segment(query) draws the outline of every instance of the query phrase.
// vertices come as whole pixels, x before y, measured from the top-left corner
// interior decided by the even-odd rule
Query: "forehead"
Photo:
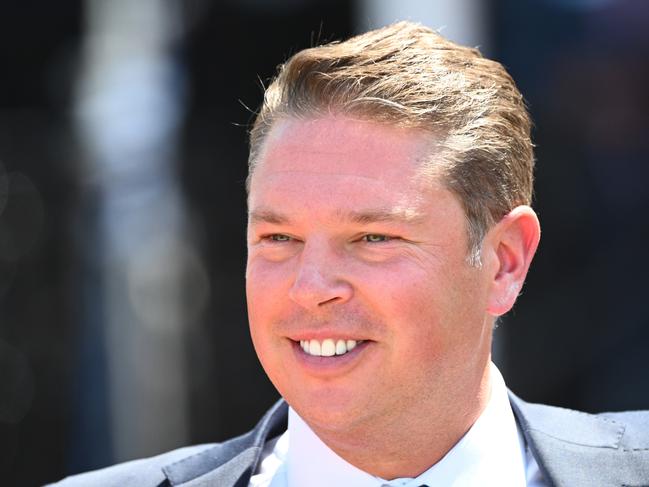
[[[431,157],[432,146],[430,134],[420,130],[402,128],[340,116],[329,116],[321,118],[302,120],[289,118],[276,122],[265,140],[257,160],[251,181],[250,196],[273,179],[309,180],[315,182],[329,176],[366,181],[367,185],[386,184],[404,186],[415,186],[423,177],[423,163]]]

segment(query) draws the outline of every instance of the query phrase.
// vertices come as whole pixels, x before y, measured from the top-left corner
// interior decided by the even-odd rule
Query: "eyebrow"
[[[289,222],[289,218],[283,215],[268,209],[259,209],[249,212],[248,218],[250,223],[267,223],[280,225],[285,224]]]
[[[374,209],[358,211],[353,211],[340,215],[344,219],[355,223],[364,224],[369,224],[379,222],[412,223],[419,223],[424,219],[424,215],[413,209],[404,208],[388,209]]]
[[[339,211],[336,215],[340,220],[359,224],[368,224],[380,222],[407,223],[420,223],[425,219],[424,215],[413,209],[402,208],[391,209],[378,208],[378,209],[359,210],[349,211]],[[260,208],[249,212],[249,221],[254,224],[259,223],[266,223],[280,225],[290,223],[290,218],[287,216],[272,210]]]

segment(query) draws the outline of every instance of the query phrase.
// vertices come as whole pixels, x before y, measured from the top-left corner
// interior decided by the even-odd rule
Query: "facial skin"
[[[387,479],[418,475],[444,456],[476,420],[489,397],[488,370],[494,317],[508,311],[519,292],[538,241],[538,221],[529,207],[518,207],[490,230],[483,245],[483,267],[471,267],[467,262],[466,222],[461,203],[442,183],[423,176],[422,161],[431,157],[430,134],[338,116],[309,120],[290,119],[277,122],[265,142],[250,186],[248,239],[247,294],[251,336],[260,361],[278,391],[326,444],[349,462],[370,473]],[[352,351],[336,357],[314,357],[303,352],[299,341],[329,339],[363,341]]]

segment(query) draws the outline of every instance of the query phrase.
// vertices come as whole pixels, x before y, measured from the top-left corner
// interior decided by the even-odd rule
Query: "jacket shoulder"
[[[649,411],[639,411],[609,412],[594,414],[548,405],[525,402],[510,392],[510,401],[521,427],[525,430],[540,432],[560,440],[587,446],[597,446],[625,449],[649,449]]]
[[[649,486],[649,412],[643,411],[591,414],[557,407],[524,402],[510,392],[510,403],[528,445],[544,477],[550,485],[577,487],[606,486]]]
[[[163,470],[165,466],[219,447],[219,444],[205,444],[181,448],[152,457],[130,461],[69,477],[50,485],[54,487],[85,487],[89,486],[106,487],[156,487],[164,484],[167,478]]]
[[[245,472],[253,469],[259,460],[259,455],[267,438],[271,438],[283,432],[287,426],[288,407],[284,401],[280,400],[267,412],[254,429],[245,434],[223,442],[199,445],[182,448],[149,458],[131,461],[95,471],[69,477],[51,485],[53,487],[159,487],[183,484],[199,477],[206,478],[212,474],[218,480],[208,485],[234,485],[229,477],[238,478]]]

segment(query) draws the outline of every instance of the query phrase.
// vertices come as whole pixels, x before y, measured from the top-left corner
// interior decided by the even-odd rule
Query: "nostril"
[[[318,302],[318,306],[323,306],[332,302],[334,302],[342,299],[341,297],[337,296],[324,301],[319,303]]]

